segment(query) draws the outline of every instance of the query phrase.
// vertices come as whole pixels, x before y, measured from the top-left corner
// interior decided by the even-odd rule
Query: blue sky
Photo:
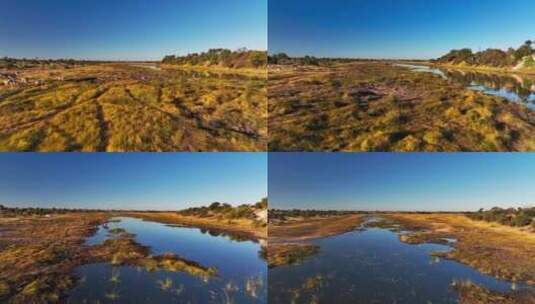
[[[273,153],[269,155],[268,178],[270,208],[377,210],[469,211],[496,206],[506,207],[535,205],[535,154],[525,153],[421,153],[417,154],[387,153]]]
[[[0,56],[20,57],[101,59],[112,60],[133,60],[160,59],[167,54],[183,54],[221,47],[235,49],[242,47],[267,50],[267,0],[123,0],[99,0],[83,1],[61,0],[7,0],[2,2],[0,13]]]
[[[0,153],[0,204],[11,206],[29,206],[83,208],[152,209],[174,210],[218,201],[234,204],[256,202],[267,195],[267,155],[263,153],[90,153],[49,153]]]
[[[455,48],[469,47],[476,51],[481,49],[517,47],[529,39],[535,40],[535,17],[535,1],[529,0],[354,0],[311,0],[304,2],[300,0],[269,0],[269,53],[285,52],[293,56],[312,55],[324,57],[407,58],[436,58]]]

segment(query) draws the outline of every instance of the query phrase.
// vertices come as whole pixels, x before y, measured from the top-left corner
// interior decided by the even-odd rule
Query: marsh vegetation
[[[264,232],[253,233],[242,223],[226,223],[221,226],[214,222],[196,222],[193,214],[186,219],[171,217],[165,212],[108,211],[29,208],[11,208],[0,206],[0,301],[12,303],[40,303],[134,301],[139,302],[164,301],[189,301],[193,303],[211,302],[218,303],[266,303],[266,287],[267,265],[259,252],[264,244],[256,237]],[[260,231],[266,227],[250,225]],[[233,263],[233,259],[239,259],[240,263]],[[258,205],[261,209],[262,201],[252,207]]]
[[[385,61],[321,61],[317,64],[307,65],[286,64],[270,66],[268,95],[269,101],[269,126],[270,132],[269,151],[531,151],[535,149],[535,112],[522,103],[510,102],[505,98],[465,87],[466,83],[457,82],[429,73],[423,73]]]
[[[317,251],[311,256],[305,256],[296,263],[280,263],[270,268],[269,275],[269,297],[275,301],[301,303],[320,303],[326,300],[344,303],[383,303],[387,302],[406,303],[534,303],[535,295],[531,279],[534,275],[530,254],[535,248],[532,234],[497,224],[491,225],[471,220],[463,214],[423,213],[383,213],[360,215],[360,221],[354,221],[354,228],[346,232],[309,239],[305,244],[316,247]],[[495,269],[491,271],[460,257],[473,256],[485,263],[493,264]],[[329,219],[335,223],[340,220],[339,216],[333,216]],[[284,223],[275,223],[273,227],[284,226]],[[299,219],[288,217],[292,223]],[[499,254],[509,252],[508,256]],[[296,249],[295,254],[301,253]]]
[[[0,70],[5,74],[13,74],[19,81],[0,86],[0,150],[5,151],[230,151],[265,151],[267,131],[266,72],[261,69],[235,69],[222,71],[209,67],[187,67],[140,63],[75,63],[71,65],[52,63],[27,66],[20,63]]]

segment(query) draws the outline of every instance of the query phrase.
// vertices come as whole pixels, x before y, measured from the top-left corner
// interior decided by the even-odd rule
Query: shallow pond
[[[396,64],[396,66],[405,67],[417,72],[433,73],[445,79],[463,84],[467,88],[472,90],[479,91],[489,95],[498,96],[502,97],[510,101],[521,103],[527,105],[530,109],[535,110],[535,77],[523,76],[511,74],[512,75],[499,75],[495,74],[460,70],[437,68],[422,65]]]
[[[429,253],[452,250],[450,246],[434,244],[411,245],[401,242],[397,233],[381,228],[364,228],[352,232],[315,241],[314,244],[320,246],[320,252],[316,256],[306,259],[302,264],[278,267],[269,270],[269,299],[275,303],[406,303],[410,304],[421,303],[456,303],[459,297],[451,284],[456,280],[467,280],[495,291],[509,292],[513,288],[525,288],[483,274],[460,263],[431,256]]]
[[[69,293],[68,302],[73,303],[241,303],[267,303],[267,263],[259,257],[260,244],[254,241],[231,237],[211,231],[168,225],[129,218],[119,218],[101,226],[95,235],[87,240],[87,245],[96,245],[111,237],[109,231],[116,228],[121,228],[135,235],[135,240],[141,244],[150,247],[152,256],[167,253],[174,253],[185,259],[196,262],[207,267],[217,268],[217,276],[210,278],[204,278],[186,273],[161,271],[150,272],[138,267],[126,266],[117,267],[106,263],[84,265],[75,270],[80,279],[79,285]]]

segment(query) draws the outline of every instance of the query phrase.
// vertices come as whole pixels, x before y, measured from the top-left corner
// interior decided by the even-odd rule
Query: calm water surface
[[[510,101],[524,104],[535,111],[535,77],[515,75],[500,75],[487,73],[460,71],[462,70],[436,68],[422,65],[400,64],[395,65],[405,67],[417,72],[422,72],[435,74],[445,79],[463,84],[466,88],[477,91],[490,95],[502,97]]]
[[[514,285],[510,282],[494,279],[460,263],[432,257],[430,252],[448,251],[453,248],[445,245],[431,244],[411,245],[400,242],[398,234],[386,229],[374,228],[365,229],[319,240],[313,243],[320,246],[320,253],[306,260],[302,264],[274,268],[269,270],[269,299],[275,303],[403,303],[411,304],[422,303],[456,303],[458,299],[457,293],[450,285],[455,280],[469,280],[492,290],[506,292],[511,291]],[[525,286],[515,286],[515,288],[525,288]]]
[[[267,303],[267,263],[259,257],[260,245],[256,242],[248,240],[237,241],[230,237],[194,228],[179,227],[129,218],[120,218],[118,222],[113,221],[107,224],[109,229],[122,228],[135,235],[136,242],[151,247],[151,254],[156,255],[172,252],[183,258],[199,263],[204,266],[217,268],[218,273],[217,277],[206,279],[185,273],[161,271],[149,272],[137,267],[125,266],[117,267],[106,263],[85,265],[77,268],[76,272],[82,281],[69,295],[68,303]],[[101,226],[95,235],[87,240],[87,245],[96,245],[110,237],[107,228]]]

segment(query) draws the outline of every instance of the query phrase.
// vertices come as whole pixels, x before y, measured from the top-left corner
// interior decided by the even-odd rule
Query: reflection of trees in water
[[[233,233],[226,231],[215,229],[199,228],[201,233],[205,234],[209,234],[210,236],[217,237],[225,237],[233,241],[239,242],[243,242],[250,241],[256,243],[258,243],[258,239],[252,238],[248,235],[244,233]]]
[[[469,86],[473,84],[482,85],[495,90],[505,89],[518,95],[523,100],[527,100],[530,96],[530,95],[535,93],[532,89],[535,83],[535,80],[525,77],[500,75],[481,73],[450,70],[443,70],[447,77],[455,82],[463,84],[465,86]]]

